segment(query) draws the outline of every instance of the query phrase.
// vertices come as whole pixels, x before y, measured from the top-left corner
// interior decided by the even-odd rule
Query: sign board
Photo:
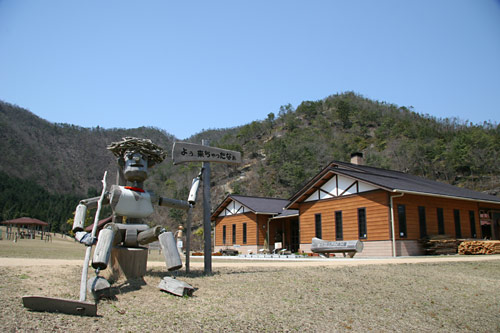
[[[173,146],[172,155],[173,163],[176,164],[188,162],[211,162],[233,164],[241,164],[241,153],[236,151],[227,150],[219,148],[183,142],[175,142]]]
[[[339,252],[355,250],[355,251],[360,252],[363,250],[363,244],[360,240],[337,241],[328,241],[317,238],[312,238],[311,251],[314,252]]]

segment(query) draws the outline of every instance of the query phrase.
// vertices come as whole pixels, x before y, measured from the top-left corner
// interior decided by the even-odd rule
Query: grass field
[[[179,278],[197,288],[192,298],[180,298],[161,292],[155,287],[166,274],[161,266],[149,269],[145,278],[146,284],[119,282],[113,286],[114,300],[101,301],[98,305],[98,317],[80,317],[61,314],[31,312],[22,307],[21,297],[26,294],[78,299],[81,268],[73,265],[61,266],[0,267],[0,321],[4,332],[23,331],[84,331],[123,332],[176,331],[187,332],[216,331],[227,332],[242,331],[263,332],[302,331],[325,332],[347,331],[400,332],[418,331],[433,332],[500,332],[500,260],[493,261],[425,264],[372,265],[351,267],[305,267],[275,268],[270,262],[268,267],[216,268],[211,276],[204,276],[201,271],[193,270],[191,274],[179,273]],[[0,240],[0,257],[9,252],[7,246]],[[32,255],[46,251],[30,249]],[[69,241],[68,247],[75,245]]]

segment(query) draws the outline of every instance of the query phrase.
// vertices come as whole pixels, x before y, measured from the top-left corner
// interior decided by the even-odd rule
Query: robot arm
[[[183,200],[180,200],[163,197],[159,197],[158,205],[163,206],[167,206],[165,207],[180,209],[184,210],[188,210],[190,206],[189,203]]]
[[[188,203],[192,206],[194,206],[196,203],[197,194],[199,187],[201,179],[201,175],[203,171],[201,171],[199,175],[195,178],[193,179],[190,191],[188,198]]]
[[[80,204],[76,208],[75,217],[73,221],[73,227],[72,229],[75,234],[75,238],[82,244],[91,245],[95,243],[95,239],[91,237],[90,233],[84,231],[85,219],[87,215],[87,208],[92,209],[96,208],[99,201],[100,197],[96,197],[94,198],[84,199],[80,201]],[[103,204],[109,204],[109,200],[106,195]]]

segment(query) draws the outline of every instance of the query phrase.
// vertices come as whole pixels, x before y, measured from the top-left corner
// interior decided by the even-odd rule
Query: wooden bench
[[[312,239],[311,251],[314,253],[320,253],[324,254],[329,253],[343,253],[344,257],[349,256],[349,258],[353,258],[355,254],[363,250],[363,244],[360,240],[338,241],[328,241],[317,238]]]
[[[219,252],[224,256],[235,256],[239,254],[239,252],[237,250],[233,249],[223,249]]]

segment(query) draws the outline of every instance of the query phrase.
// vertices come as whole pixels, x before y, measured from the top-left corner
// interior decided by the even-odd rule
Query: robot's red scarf
[[[145,191],[144,189],[136,187],[129,186],[125,186],[125,189],[127,189],[138,192],[144,193]]]

